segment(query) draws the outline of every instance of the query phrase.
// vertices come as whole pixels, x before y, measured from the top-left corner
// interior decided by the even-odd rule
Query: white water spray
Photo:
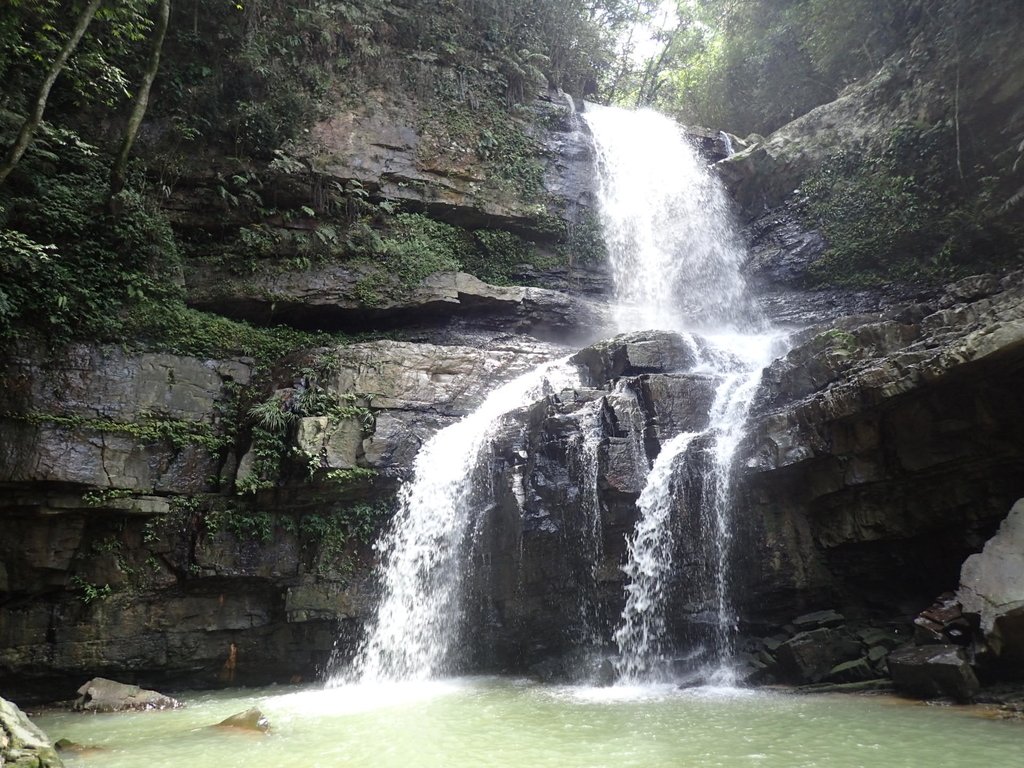
[[[400,489],[400,509],[389,532],[377,546],[383,556],[381,568],[382,594],[375,616],[349,672],[332,678],[334,686],[353,678],[361,682],[427,679],[452,671],[452,651],[458,642],[463,616],[462,594],[476,513],[488,500],[479,498],[478,474],[480,455],[501,415],[534,401],[546,394],[579,385],[578,376],[573,367],[562,361],[543,365],[493,391],[479,408],[460,421],[436,433],[419,452],[414,463],[414,478]]]
[[[625,590],[627,598],[620,625],[613,636],[620,650],[619,674],[624,681],[633,682],[650,679],[665,660],[665,592],[673,559],[673,540],[670,523],[673,501],[673,482],[675,462],[699,433],[681,433],[663,447],[650,472],[638,502],[640,515],[633,538],[628,543],[629,561],[623,569],[630,581]]]
[[[583,116],[593,132],[598,157],[600,213],[616,286],[616,319],[619,330],[712,330],[727,327],[749,327],[755,318],[739,270],[745,254],[729,222],[728,204],[723,191],[673,120],[650,110],[631,111],[588,104]]]
[[[638,501],[640,515],[635,533],[628,543],[627,600],[615,638],[620,651],[618,670],[623,683],[653,681],[664,675],[670,649],[666,628],[669,586],[674,575],[672,517],[686,495],[678,469],[692,459],[687,454],[692,447],[709,446],[711,461],[701,480],[699,530],[688,532],[706,565],[699,574],[692,574],[689,586],[716,617],[712,640],[718,666],[724,667],[735,622],[729,596],[729,549],[732,537],[730,469],[763,368],[778,352],[778,334],[768,333],[747,294],[740,270],[745,254],[730,222],[727,201],[721,188],[673,120],[651,111],[630,111],[589,105],[584,117],[592,129],[598,153],[600,211],[616,284],[618,306],[616,318],[621,330],[657,329],[702,332],[697,371],[713,374],[718,383],[705,432],[679,434],[664,444]],[[729,673],[722,673],[719,681],[729,682]]]

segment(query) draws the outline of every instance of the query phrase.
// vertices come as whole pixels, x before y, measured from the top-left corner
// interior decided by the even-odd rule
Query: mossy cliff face
[[[716,166],[741,209],[751,247],[750,277],[766,289],[885,290],[934,285],[976,273],[1020,267],[1024,235],[1019,224],[1024,165],[1020,161],[1020,144],[1024,136],[1024,119],[1018,95],[1024,82],[1024,57],[1018,44],[1022,23],[1018,13],[980,4],[966,9],[958,28],[924,32],[883,63],[875,73],[847,87],[837,99],[813,109],[766,137],[750,136],[737,153]]]
[[[259,322],[287,322],[303,326],[353,329],[418,322],[416,291],[426,277],[437,272],[467,272],[492,284],[542,285],[579,293],[602,292],[607,281],[593,200],[592,146],[570,98],[561,92],[541,90],[514,111],[486,96],[471,102],[407,91],[374,90],[362,94],[357,104],[342,102],[324,107],[328,115],[263,169],[241,168],[225,158],[220,166],[190,169],[168,201],[172,216],[194,244],[187,249],[186,296],[193,306]],[[420,78],[444,84],[456,75],[441,65],[413,61]]]

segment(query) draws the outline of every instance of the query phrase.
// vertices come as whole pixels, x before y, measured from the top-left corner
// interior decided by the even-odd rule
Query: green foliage
[[[105,3],[97,12],[84,38],[62,73],[50,97],[49,109],[66,110],[81,109],[83,105],[97,104],[109,107],[115,105],[128,95],[129,70],[133,68],[141,44],[152,25],[147,12],[153,0],[124,0],[114,3]],[[0,14],[0,80],[6,84],[0,99],[0,106],[17,111],[26,111],[29,99],[70,34],[71,23],[79,10],[78,4],[52,0],[9,0]]]
[[[317,550],[317,569],[322,573],[333,567],[344,572],[352,568],[349,552],[354,545],[369,545],[373,541],[382,522],[389,514],[389,507],[383,503],[357,503],[326,514],[305,515],[299,518],[296,528],[306,547]]]
[[[39,333],[55,343],[82,337],[98,341],[122,339],[130,312],[144,301],[175,301],[180,295],[180,259],[176,243],[165,216],[145,193],[140,179],[118,196],[120,215],[112,216],[106,212],[107,174],[105,158],[71,131],[52,129],[42,131],[0,193],[0,291],[0,338]]]
[[[566,263],[573,265],[577,264],[592,265],[605,263],[608,259],[607,246],[599,219],[593,211],[587,209],[578,221],[570,225],[568,233],[568,243],[562,248]]]
[[[299,420],[304,417],[326,416],[333,425],[345,419],[357,419],[368,434],[373,429],[373,414],[365,404],[367,400],[353,394],[338,396],[324,385],[332,370],[333,358],[324,356],[294,372],[295,388],[274,393],[271,397],[252,406],[248,412],[248,427],[251,438],[252,465],[247,473],[237,479],[235,492],[245,495],[272,488],[291,478],[307,480],[318,475],[320,468],[320,457],[308,455],[295,447],[295,431]],[[325,479],[345,485],[351,484],[373,477],[376,472],[363,468],[354,468],[319,474]]]
[[[382,267],[389,273],[397,276],[403,286],[416,285],[429,275],[437,272],[458,270],[468,246],[464,233],[456,228],[422,214],[404,213],[396,216],[389,230],[382,240]]]
[[[551,260],[540,259],[536,245],[508,232],[500,230],[476,230],[473,234],[477,247],[473,252],[467,254],[464,258],[463,268],[485,281],[497,285],[513,284],[513,277],[522,265],[548,266]]]
[[[271,541],[274,528],[274,518],[269,512],[218,499],[213,502],[202,518],[205,532],[209,535],[214,535],[220,531],[226,531],[242,541],[252,540],[267,543]]]
[[[102,507],[112,501],[131,498],[135,495],[132,491],[125,489],[110,488],[96,491],[90,491],[83,493],[82,500],[85,505],[91,507]]]
[[[894,280],[935,282],[949,280],[987,269],[1008,266],[1015,254],[1012,241],[1020,235],[992,218],[995,209],[985,188],[975,189],[958,179],[953,128],[948,123],[931,126],[900,125],[895,128],[883,152],[872,154],[851,150],[835,154],[801,186],[800,195],[810,225],[820,227],[829,245],[825,254],[810,270],[820,283],[858,287]]]
[[[903,0],[881,3],[871,0],[700,0],[676,3],[677,11],[659,34],[660,47],[647,60],[631,69],[627,62],[610,71],[606,88],[611,99],[640,104],[654,104],[690,123],[718,126],[739,134],[769,132],[823,102],[831,100],[845,84],[878,68],[883,59],[911,36],[914,0]]]
[[[135,340],[135,346],[144,349],[205,358],[250,357],[263,367],[297,350],[348,343],[352,338],[341,334],[311,333],[284,326],[262,328],[186,307],[180,302],[160,303],[142,302],[126,323],[126,330]]]
[[[101,585],[91,583],[76,575],[70,577],[70,583],[78,592],[78,599],[82,602],[87,605],[106,598],[113,594],[113,589],[109,584]]]
[[[35,425],[44,425],[70,430],[80,430],[129,436],[142,443],[149,444],[163,442],[175,448],[198,445],[214,453],[227,446],[229,438],[219,434],[210,423],[169,418],[156,415],[142,414],[134,422],[122,422],[101,418],[88,417],[77,414],[51,413],[34,410],[22,413],[5,412],[2,417]]]

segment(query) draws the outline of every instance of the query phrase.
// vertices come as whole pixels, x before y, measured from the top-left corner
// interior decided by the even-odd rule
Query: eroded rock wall
[[[840,605],[851,615],[915,615],[939,592],[956,588],[961,562],[982,546],[1024,488],[1024,460],[1021,445],[1024,423],[1019,378],[1024,359],[1024,316],[1019,274],[1002,280],[967,280],[952,287],[943,300],[880,319],[852,321],[810,336],[766,371],[764,389],[751,421],[745,457],[738,470],[747,535],[738,550],[739,600],[753,619],[800,607]]]
[[[29,348],[8,360],[3,371],[0,471],[0,667],[7,694],[23,699],[62,697],[92,674],[171,687],[257,683],[315,678],[339,641],[343,652],[353,645],[373,596],[368,580],[372,539],[385,521],[394,491],[424,439],[476,407],[491,387],[560,354],[557,347],[504,336],[467,347],[380,341],[314,352],[331,358],[325,392],[340,402],[364,402],[360,418],[328,416],[299,418],[287,449],[311,463],[309,473],[285,475],[254,493],[243,491],[243,479],[259,459],[239,403],[257,402],[269,392],[294,392],[295,382],[284,365],[279,372],[254,371],[250,360],[217,361],[169,355],[132,354],[116,347],[75,346],[50,355]]]

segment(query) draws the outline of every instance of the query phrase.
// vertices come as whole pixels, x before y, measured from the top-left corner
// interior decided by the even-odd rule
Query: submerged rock
[[[889,669],[893,682],[899,691],[922,697],[948,697],[960,701],[971,701],[980,689],[979,681],[968,663],[963,649],[957,646],[937,644],[903,648],[891,653],[888,658]]]
[[[21,709],[10,701],[0,698],[0,766],[7,766],[11,768],[62,768],[63,764],[50,740],[36,725],[32,723]]]
[[[77,755],[92,755],[98,753],[107,751],[107,748],[93,745],[83,745],[65,738],[60,738],[54,744],[57,751],[63,753],[71,753]]]
[[[139,686],[125,684],[104,678],[97,677],[91,680],[78,689],[79,696],[74,705],[75,709],[81,711],[104,712],[179,708],[183,706],[179,701],[152,690],[143,689]]]
[[[259,708],[253,707],[243,712],[232,715],[215,725],[215,727],[222,728],[228,728],[265,733],[270,730],[270,723]]]

